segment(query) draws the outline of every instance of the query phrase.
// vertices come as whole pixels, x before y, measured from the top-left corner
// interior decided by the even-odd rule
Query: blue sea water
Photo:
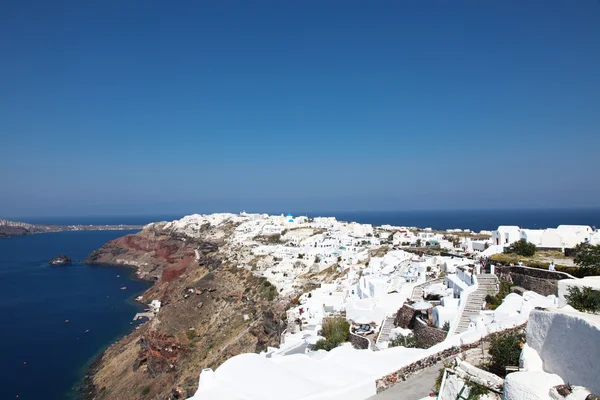
[[[74,396],[73,386],[79,384],[90,361],[108,345],[135,327],[130,323],[134,315],[142,307],[131,300],[150,285],[146,282],[135,280],[131,270],[117,267],[100,267],[81,264],[81,260],[108,241],[134,231],[80,231],[42,234],[0,240],[0,368],[0,399],[43,399],[47,400],[64,399]],[[48,266],[48,260],[62,253],[66,254],[74,260],[71,266]]]
[[[333,216],[342,221],[352,221],[377,225],[388,224],[398,226],[430,227],[434,229],[469,229],[477,231],[484,230],[493,230],[502,225],[516,225],[523,228],[536,229],[555,227],[561,224],[600,226],[600,208],[580,209],[520,209],[488,210],[432,210],[398,211],[314,212],[307,212],[300,210],[282,210],[258,211],[273,214],[281,214],[290,212],[294,215],[306,215],[311,217],[322,216]],[[48,224],[142,224],[158,221],[169,221],[181,218],[186,214],[174,214],[170,215],[107,216],[73,217],[13,218],[13,219],[31,223]],[[199,213],[205,212],[199,209]]]
[[[327,215],[335,216],[338,220],[351,221],[376,225],[389,224],[395,226],[404,226],[425,228],[430,227],[437,230],[454,229],[470,229],[474,231],[493,230],[502,225],[515,225],[523,228],[532,229],[555,228],[559,225],[586,225],[600,227],[600,207],[591,209],[525,209],[483,210],[429,210],[407,211],[357,212],[319,213],[309,213],[310,216]]]

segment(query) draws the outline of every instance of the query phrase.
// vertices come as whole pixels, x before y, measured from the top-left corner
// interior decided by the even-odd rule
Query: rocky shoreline
[[[237,267],[236,260],[242,250],[231,248],[226,239],[235,227],[231,224],[216,227],[204,226],[196,235],[182,235],[161,223],[148,225],[140,232],[113,240],[89,255],[85,262],[94,265],[112,265],[136,268],[137,277],[155,283],[141,295],[143,304],[158,299],[163,305],[155,317],[108,347],[90,366],[78,391],[84,399],[127,399],[131,398],[182,399],[192,396],[197,388],[199,371],[205,367],[216,368],[227,359],[237,354],[260,351],[277,344],[286,324],[281,317],[290,304],[291,297],[270,299],[261,290],[261,281],[248,270]]]

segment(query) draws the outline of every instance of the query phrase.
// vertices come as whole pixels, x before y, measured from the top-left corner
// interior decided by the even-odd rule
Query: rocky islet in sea
[[[67,256],[63,254],[60,255],[51,259],[49,262],[50,265],[68,265],[72,263],[72,259]]]

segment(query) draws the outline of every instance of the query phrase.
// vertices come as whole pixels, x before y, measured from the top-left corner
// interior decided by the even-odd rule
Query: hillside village
[[[235,214],[191,215],[159,226],[185,237],[196,237],[205,226],[233,226],[232,234],[226,238],[228,256],[236,261],[237,267],[248,270],[272,287],[270,298],[289,298],[291,306],[285,313],[286,326],[279,347],[270,347],[260,354],[248,353],[232,357],[215,370],[207,368],[201,371],[198,392],[190,399],[279,399],[284,392],[289,399],[368,399],[386,390],[394,390],[394,385],[441,361],[454,363],[444,368],[442,381],[436,392],[440,399],[453,399],[463,393],[467,396],[474,381],[488,389],[487,398],[551,399],[552,389],[567,382],[577,386],[577,397],[563,397],[584,400],[589,393],[600,393],[599,385],[585,373],[575,373],[568,365],[575,356],[584,368],[598,368],[598,345],[585,350],[574,348],[568,357],[556,358],[547,341],[560,341],[565,334],[555,335],[557,323],[581,327],[579,333],[590,343],[600,343],[600,320],[595,316],[576,311],[565,302],[570,287],[590,287],[600,290],[600,277],[576,278],[564,273],[532,268],[523,265],[507,266],[495,265],[488,257],[501,253],[518,240],[532,241],[537,247],[564,251],[582,242],[596,244],[600,242],[600,233],[590,227],[561,225],[557,228],[539,231],[501,226],[495,231],[472,232],[460,229],[443,231],[386,225],[377,227],[323,217],[316,218],[239,213]],[[526,332],[527,342],[523,348],[522,363],[506,379],[479,368],[469,354],[495,335],[509,334],[517,330]],[[345,322],[346,335],[338,344],[322,334],[330,325],[341,321]],[[315,289],[299,294],[308,280]]]

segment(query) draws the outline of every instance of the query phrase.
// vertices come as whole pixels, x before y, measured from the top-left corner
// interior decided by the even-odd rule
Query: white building
[[[499,245],[508,246],[513,243],[519,241],[521,237],[520,228],[517,226],[499,226],[497,230],[492,233],[492,244]]]

